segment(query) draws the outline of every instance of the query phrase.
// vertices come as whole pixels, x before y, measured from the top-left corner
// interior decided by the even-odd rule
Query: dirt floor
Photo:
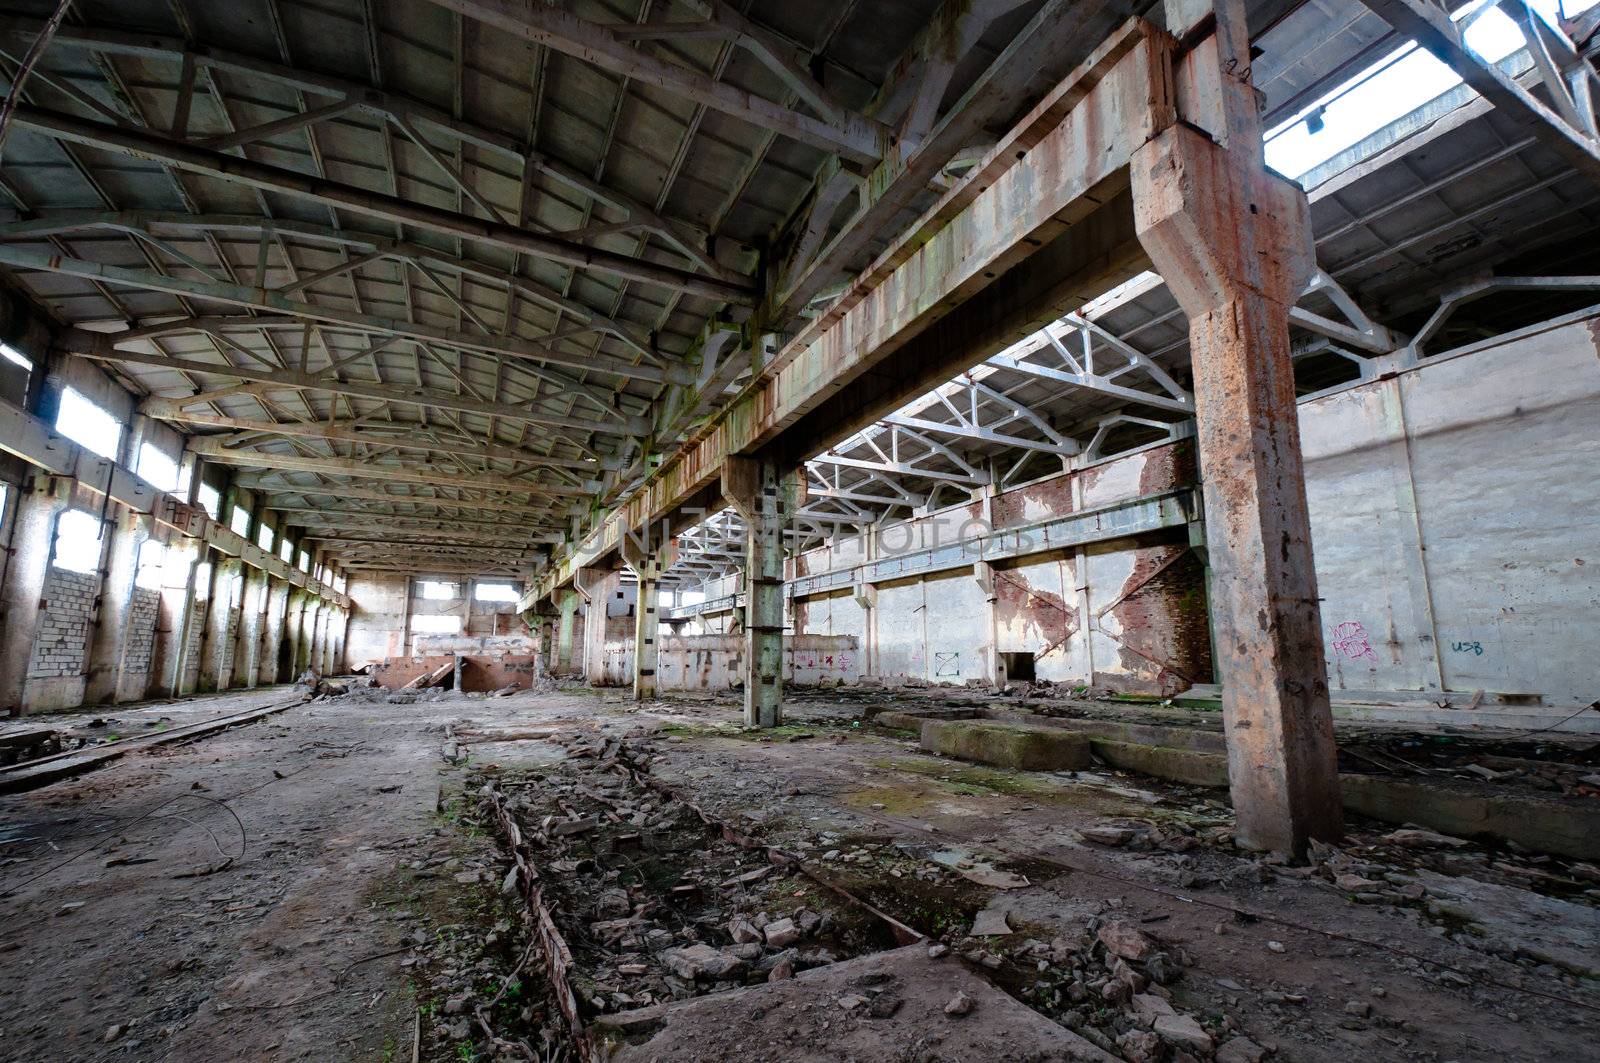
[[[1600,1017],[1600,886],[1587,866],[1364,822],[1307,867],[1287,867],[1234,849],[1222,795],[1106,771],[1017,774],[924,755],[908,737],[863,722],[863,696],[797,695],[782,729],[745,732],[731,699],[685,698],[635,705],[620,693],[569,688],[500,698],[354,696],[315,702],[196,742],[132,754],[84,776],[0,800],[0,1059],[34,1060],[549,1060],[578,1058],[492,800],[508,809],[570,955],[567,981],[590,1034],[625,1059],[1006,1059],[1531,1061],[1596,1059],[1592,1034]],[[283,688],[110,712],[120,733],[283,701]],[[1391,741],[1377,755],[1415,755]]]

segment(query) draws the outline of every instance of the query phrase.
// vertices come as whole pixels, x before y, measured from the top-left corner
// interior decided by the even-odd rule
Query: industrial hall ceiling
[[[143,399],[141,411],[193,434],[192,450],[227,467],[346,567],[530,574],[762,371],[763,358],[816,314],[1084,56],[1061,39],[1092,43],[1147,5],[1061,0],[786,0],[538,3],[527,0],[79,0],[70,4],[17,100],[0,165],[0,269],[69,331],[67,349],[100,362]],[[848,440],[819,440],[808,462],[814,519],[859,523],[938,502],[941,491],[1042,474],[1088,444],[1158,435],[1191,415],[1182,315],[1157,282],[1065,328],[1118,371],[1065,387],[1049,339],[993,360]],[[1458,129],[1453,149],[1373,158],[1361,174],[1311,195],[1323,269],[1386,321],[1425,309],[1412,297],[1510,257],[1510,246],[1579,238],[1596,224],[1593,187],[1488,108]],[[1397,42],[1386,24],[1353,0],[1253,4],[1250,21],[1269,128]],[[39,1],[0,8],[0,61],[10,81],[58,5]],[[1324,294],[1305,304],[1323,319],[1338,315]]]

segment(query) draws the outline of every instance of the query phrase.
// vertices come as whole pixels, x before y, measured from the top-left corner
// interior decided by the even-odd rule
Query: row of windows
[[[514,584],[498,582],[476,582],[473,586],[472,598],[476,601],[498,603],[514,603],[521,597],[520,589]],[[460,596],[460,589],[458,584],[445,581],[421,580],[420,584],[421,596],[427,600],[445,601],[454,600]]]

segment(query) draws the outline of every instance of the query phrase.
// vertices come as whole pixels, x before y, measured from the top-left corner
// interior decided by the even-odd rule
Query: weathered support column
[[[235,577],[240,574],[243,564],[239,558],[219,556],[213,566],[211,590],[202,649],[202,662],[198,685],[199,692],[207,692],[227,689],[232,669],[225,669],[230,657],[229,627],[234,606],[233,591]]]
[[[182,678],[186,670],[187,635],[194,605],[195,580],[202,544],[197,540],[175,535],[169,545],[163,570],[155,645],[153,650],[152,673],[156,678],[154,687],[167,697],[181,697]]]
[[[148,536],[148,523],[144,515],[121,508],[111,525],[105,573],[100,589],[96,621],[87,659],[84,705],[112,704],[116,701],[128,631],[128,622],[141,547]]]
[[[267,576],[265,572],[253,567],[246,567],[240,614],[233,661],[233,686],[251,688],[258,686],[263,617],[265,604]]]
[[[1249,848],[1301,854],[1310,839],[1336,839],[1343,830],[1290,355],[1288,313],[1314,266],[1306,197],[1299,187],[1266,171],[1240,0],[1218,0],[1214,33],[1186,55],[1190,76],[1177,84],[1214,86],[1214,92],[1180,93],[1179,103],[1194,108],[1135,151],[1131,168],[1138,236],[1188,318],[1210,555],[1214,573],[1212,600],[1238,843]]]
[[[784,531],[804,497],[804,480],[792,470],[782,471],[773,461],[732,457],[723,465],[722,494],[742,517],[746,527],[744,576],[745,602],[745,724],[752,727],[775,727],[782,721]]]
[[[659,586],[662,564],[659,554],[650,544],[641,544],[625,535],[622,549],[623,559],[637,579],[637,593],[635,607],[634,674],[633,686],[635,701],[653,700],[657,695],[657,677],[659,642]]]
[[[18,494],[9,551],[0,583],[0,710],[20,715],[27,675],[37,627],[36,622],[52,555],[56,518],[68,506],[69,482],[53,477],[36,477]]]
[[[576,618],[581,601],[579,593],[569,588],[557,592],[558,617],[555,659],[551,670],[557,674],[568,675],[574,672],[574,657]]]
[[[259,682],[268,685],[285,681],[280,665],[289,617],[288,602],[291,584],[281,581],[268,580],[268,600],[264,629],[262,655],[259,670]]]
[[[620,573],[612,570],[585,567],[578,570],[575,576],[575,583],[586,604],[580,673],[591,686],[605,685],[604,658],[607,623],[607,610],[610,598],[620,589]]]

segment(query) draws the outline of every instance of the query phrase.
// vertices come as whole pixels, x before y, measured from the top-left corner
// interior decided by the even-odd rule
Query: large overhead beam
[[[597,481],[575,486],[562,484],[536,483],[490,474],[476,474],[448,468],[422,465],[394,465],[340,458],[317,458],[295,455],[229,449],[213,438],[191,438],[188,449],[213,462],[248,467],[435,486],[455,486],[529,495],[581,497],[591,495],[601,487]]]
[[[146,270],[135,269],[68,257],[32,252],[19,247],[0,245],[0,262],[10,266],[213,301],[291,317],[437,343],[452,347],[477,350],[538,362],[590,370],[657,383],[690,381],[694,373],[687,367],[679,366],[667,369],[631,363],[601,355],[583,355],[540,346],[517,338],[439,328],[294,299],[264,288],[213,281],[195,281]]]
[[[949,161],[960,152],[988,139],[987,126],[1000,114],[1014,113],[1023,103],[1023,94],[1043,69],[1059,71],[1064,76],[1089,57],[1127,15],[1122,5],[1098,0],[1046,0],[1037,13],[925,137],[902,137],[868,176],[861,194],[865,200],[840,232],[809,262],[796,264],[794,275],[783,279],[781,290],[771,299],[773,320],[785,320],[838,280],[904,210],[911,208]],[[968,53],[997,5],[949,0],[887,83],[886,94],[891,94],[912,68],[945,62],[948,56]]]
[[[1127,167],[1132,154],[1172,112],[1166,36],[1132,19],[1103,40],[1092,56],[1051,92],[961,181],[865,271],[834,309],[812,322],[786,346],[776,370],[756,380],[637,489],[551,572],[544,593],[567,581],[578,567],[612,554],[625,531],[654,525],[689,505],[709,501],[726,457],[774,453],[796,463],[893,412],[917,395],[1005,348],[1145,268],[1149,262],[1133,231]]]
[[[621,467],[618,459],[600,460],[543,455],[516,447],[485,444],[477,445],[443,442],[428,437],[425,425],[380,421],[369,424],[365,431],[326,422],[277,422],[224,416],[183,408],[192,400],[152,398],[141,403],[140,411],[148,416],[171,422],[206,427],[232,429],[239,433],[259,433],[286,437],[319,439],[388,448],[397,448],[493,460],[504,460],[555,468],[573,469],[592,473]],[[238,443],[239,439],[230,437],[223,442]]]
[[[18,107],[14,120],[18,125],[61,140],[157,161],[177,168],[243,184],[266,191],[293,196],[446,235],[496,246],[580,269],[596,271],[722,302],[745,304],[755,301],[753,287],[603,250],[491,220],[481,219],[186,143],[140,129],[115,127],[24,104]]]
[[[1587,59],[1577,54],[1569,40],[1551,28],[1538,16],[1520,20],[1524,35],[1534,37],[1530,44],[1542,84],[1560,111],[1553,110],[1497,65],[1474,52],[1465,44],[1465,26],[1451,19],[1448,10],[1427,0],[1363,0],[1366,6],[1400,32],[1437,57],[1462,77],[1468,86],[1517,121],[1576,170],[1592,181],[1600,184],[1600,135],[1596,134],[1595,89],[1596,74]],[[1505,5],[1514,13],[1528,10],[1525,5],[1510,1]]]
[[[533,518],[551,519],[553,511],[547,506],[537,506],[472,495],[462,499],[416,495],[399,495],[372,488],[361,488],[340,483],[328,484],[300,485],[257,474],[242,474],[238,480],[240,485],[279,497],[323,498],[336,500],[377,501],[398,504],[410,504],[468,511],[502,512]]]
[[[57,346],[70,353],[101,361],[143,365],[186,373],[215,375],[298,390],[316,391],[413,406],[480,414],[526,423],[629,436],[648,430],[648,424],[643,418],[628,418],[620,423],[609,419],[572,418],[543,412],[516,404],[484,401],[442,392],[339,380],[291,369],[264,369],[175,358],[118,348],[118,335],[72,329],[66,331],[57,338]]]
[[[555,7],[512,0],[432,0],[443,7],[596,66],[618,76],[661,88],[701,105],[827,151],[841,154],[857,162],[872,163],[883,156],[892,132],[869,118],[840,109],[832,116],[820,118],[782,106],[693,69],[655,57],[633,45],[609,26],[589,21]]]

